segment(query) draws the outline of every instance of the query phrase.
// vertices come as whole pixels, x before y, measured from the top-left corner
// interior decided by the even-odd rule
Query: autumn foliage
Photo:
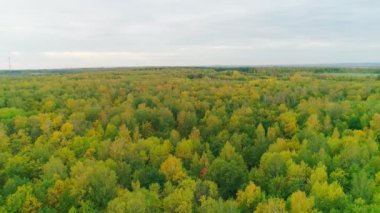
[[[379,150],[380,134],[380,82],[376,76],[379,71],[372,69],[287,68],[265,67],[258,68],[154,68],[101,70],[43,71],[0,73],[0,212],[184,212],[287,212],[296,213],[319,212],[380,212],[380,154]]]

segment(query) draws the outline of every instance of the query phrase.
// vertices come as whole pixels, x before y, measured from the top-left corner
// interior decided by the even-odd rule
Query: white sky
[[[59,0],[0,0],[0,69],[8,69],[8,56],[11,56],[14,69],[41,68],[117,66],[208,65],[258,65],[380,62],[380,1],[376,0]]]

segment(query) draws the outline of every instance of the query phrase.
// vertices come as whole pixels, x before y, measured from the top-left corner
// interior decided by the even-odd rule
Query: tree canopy
[[[211,212],[290,212],[294,213],[315,212],[380,212],[380,101],[380,82],[377,75],[380,71],[375,69],[285,68],[264,67],[255,68],[153,68],[58,72],[31,71],[0,74],[0,212],[39,212],[43,213],[68,212]]]

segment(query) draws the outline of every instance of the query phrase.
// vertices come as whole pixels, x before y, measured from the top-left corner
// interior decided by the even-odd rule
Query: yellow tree
[[[61,126],[61,131],[64,137],[65,136],[67,138],[72,137],[74,134],[74,127],[71,123],[67,122]]]
[[[255,213],[285,213],[287,212],[286,209],[285,201],[279,198],[270,198],[265,202],[259,203],[255,211]]]
[[[281,126],[286,136],[291,136],[296,132],[298,127],[297,125],[297,121],[296,114],[293,112],[284,112],[286,113],[282,113],[279,118],[280,120]]]
[[[322,128],[321,127],[318,116],[317,114],[313,114],[311,115],[310,115],[306,122],[306,126],[308,130],[317,132],[318,131]]]
[[[260,187],[255,185],[253,182],[249,182],[248,186],[246,187],[244,191],[240,190],[238,191],[236,200],[239,207],[252,211],[256,205],[260,202],[263,197],[263,195]]]
[[[312,198],[307,198],[306,194],[305,193],[301,191],[296,191],[298,192],[294,192],[289,198],[290,208],[290,212],[293,213],[309,213],[313,212],[314,203],[314,199]]]
[[[177,181],[182,179],[187,176],[182,166],[182,164],[181,160],[173,156],[169,156],[161,165],[160,168],[161,173],[163,173],[168,180],[173,181]]]

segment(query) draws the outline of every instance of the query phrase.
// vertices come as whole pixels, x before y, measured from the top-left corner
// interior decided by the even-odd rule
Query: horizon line
[[[103,69],[132,69],[137,68],[135,69],[152,68],[248,68],[279,67],[277,68],[285,67],[289,68],[293,67],[296,68],[309,67],[332,68],[380,68],[380,62],[367,62],[347,63],[344,62],[340,63],[321,63],[299,64],[272,64],[250,65],[239,64],[237,65],[216,65],[218,64],[212,65],[150,65],[120,66],[97,66],[91,67],[93,66],[79,67],[64,67],[42,68],[33,68],[11,69],[0,69],[1,72],[8,71],[38,71],[61,70],[70,70]]]

